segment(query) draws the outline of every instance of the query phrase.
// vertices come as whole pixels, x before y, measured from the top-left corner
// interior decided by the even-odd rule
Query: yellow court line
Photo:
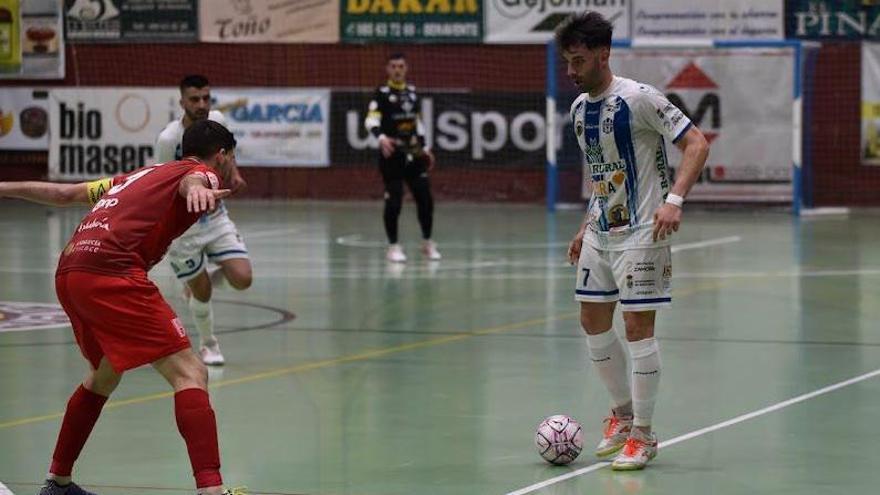
[[[209,388],[213,389],[291,374],[306,372],[338,365],[367,360],[402,352],[460,341],[474,337],[523,328],[555,320],[567,319],[576,316],[579,312],[572,312],[554,316],[530,320],[425,340],[378,349],[370,350],[347,356],[326,359],[249,375],[234,379],[212,382]],[[130,399],[109,401],[104,407],[105,410],[166,398],[173,397],[174,391],[153,394],[136,397]],[[64,412],[18,419],[0,423],[0,429],[11,428],[61,418]]]
[[[348,363],[363,361],[397,353],[456,342],[475,337],[510,331],[552,321],[570,319],[579,315],[579,311],[571,311],[563,314],[481,329],[404,344],[366,351],[351,355],[337,358],[331,358],[244,376],[236,379],[222,380],[210,384],[210,389],[219,388],[292,374],[301,373]],[[104,407],[105,410],[167,398],[173,397],[174,391],[165,392],[135,397],[130,399],[109,401]],[[64,412],[0,422],[0,430],[61,418]],[[729,279],[699,285],[674,293],[674,297],[682,297],[708,289],[714,289],[733,282]]]

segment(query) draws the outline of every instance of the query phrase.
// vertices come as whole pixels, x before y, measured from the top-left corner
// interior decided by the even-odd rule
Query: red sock
[[[92,392],[80,385],[69,399],[57,441],[50,470],[51,473],[60,476],[71,476],[73,465],[79,456],[97,420],[106,401],[107,397]]]
[[[186,443],[197,487],[202,488],[222,485],[222,478],[220,472],[220,460],[215,413],[211,407],[208,394],[205,390],[194,388],[180,391],[175,394],[175,412],[178,428]]]

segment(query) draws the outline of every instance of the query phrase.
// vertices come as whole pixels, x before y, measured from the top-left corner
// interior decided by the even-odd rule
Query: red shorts
[[[190,347],[190,342],[182,325],[174,312],[162,297],[157,287],[143,274],[128,274],[121,276],[111,276],[81,271],[72,271],[56,275],[56,291],[59,301],[70,319],[75,336],[82,353],[95,369],[105,355],[113,369],[119,373],[147,364]]]

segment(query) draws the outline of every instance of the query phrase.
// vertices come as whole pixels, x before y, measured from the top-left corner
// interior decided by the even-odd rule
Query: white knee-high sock
[[[634,425],[644,427],[650,426],[658,391],[661,371],[661,363],[658,344],[655,338],[651,338],[629,343],[630,354],[632,361],[633,387],[632,385],[634,420]]]
[[[207,341],[213,341],[214,337],[213,333],[214,327],[212,302],[202,302],[193,297],[189,297],[189,307],[194,320],[195,325],[199,333],[201,343],[203,344]]]
[[[632,399],[624,347],[613,328],[605,332],[587,337],[590,358],[597,370],[600,378],[605,385],[611,396],[615,408],[630,404]]]

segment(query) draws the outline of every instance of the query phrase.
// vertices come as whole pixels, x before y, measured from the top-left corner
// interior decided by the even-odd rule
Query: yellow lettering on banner
[[[350,14],[378,13],[393,14],[439,13],[444,14],[454,13],[458,14],[477,13],[479,9],[477,0],[453,0],[439,0],[347,0],[346,12]]]
[[[428,13],[432,13],[436,12],[443,13],[451,13],[452,7],[449,0],[429,0],[424,10]]]
[[[374,0],[372,7],[370,9],[370,13],[377,13],[394,14],[394,6],[392,0]]]
[[[422,13],[422,8],[420,0],[401,0],[398,9],[398,13],[402,14],[411,13]]]
[[[347,13],[354,14],[361,14],[366,13],[369,8],[370,4],[370,0],[348,0],[347,5]]]
[[[477,0],[456,0],[454,11],[458,14],[469,13],[477,13],[478,11]]]

